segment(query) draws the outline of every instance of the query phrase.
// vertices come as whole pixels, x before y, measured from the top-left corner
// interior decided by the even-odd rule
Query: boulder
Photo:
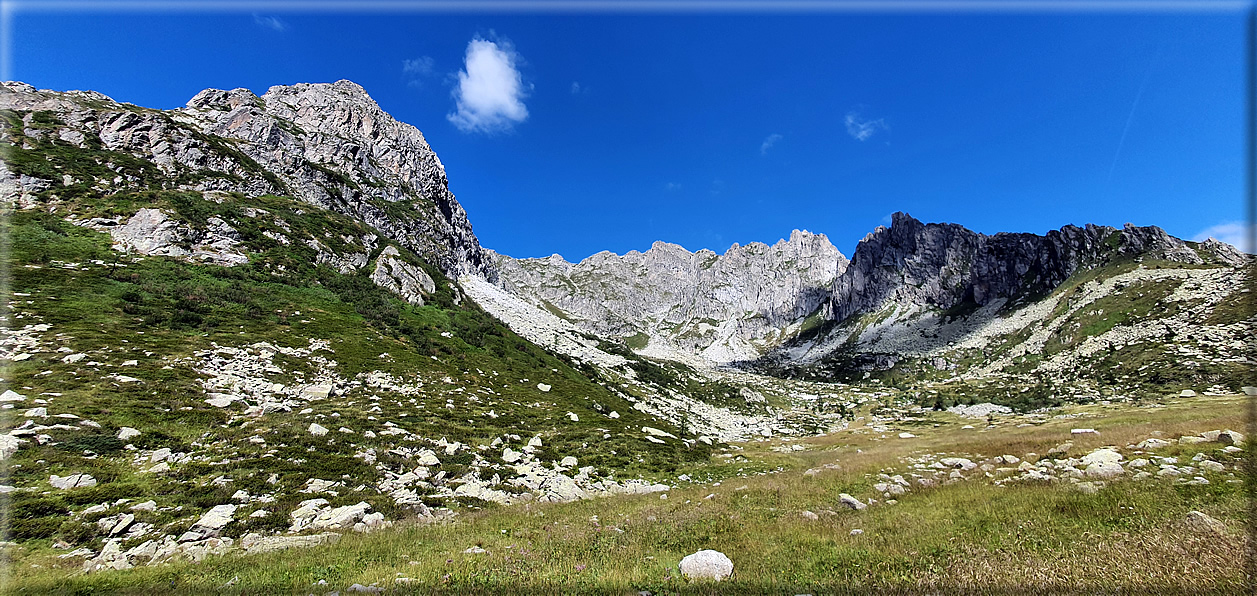
[[[1135,445],[1137,449],[1146,450],[1156,449],[1166,447],[1172,444],[1171,442],[1156,438],[1149,438]]]
[[[1197,511],[1190,511],[1184,519],[1184,527],[1189,531],[1196,534],[1213,535],[1221,536],[1226,534],[1226,528],[1224,524],[1218,520],[1204,513]]]
[[[847,507],[854,510],[860,510],[864,509],[868,506],[854,497],[846,493],[841,493],[839,497],[842,504]]]
[[[1123,456],[1115,450],[1110,448],[1102,448],[1093,451],[1087,455],[1081,458],[1081,464],[1088,466],[1099,463],[1108,464],[1116,464],[1122,460]]]
[[[8,434],[2,434],[0,437],[0,462],[13,456],[18,451],[20,444],[23,440]]]
[[[713,550],[701,550],[683,558],[678,565],[679,570],[683,576],[692,579],[709,579],[717,581],[723,580],[731,576],[734,567],[732,561],[721,552]]]
[[[311,423],[308,428],[309,433],[315,436],[322,436],[326,435],[330,431],[326,428],[316,423]]]
[[[940,461],[945,467],[968,471],[978,466],[969,459],[956,457],[942,458]]]
[[[1230,430],[1224,430],[1217,436],[1216,441],[1223,444],[1234,445],[1242,443],[1245,439],[1244,435],[1236,431]]]
[[[63,490],[68,490],[76,488],[87,488],[96,486],[97,482],[91,475],[85,474],[76,474],[64,477],[54,475],[50,476],[49,482],[55,488]]]
[[[193,526],[193,531],[201,530],[202,535],[208,534],[215,535],[224,527],[233,521],[235,511],[237,510],[237,506],[230,504],[224,504],[213,507],[200,518]]]
[[[117,438],[124,441],[140,436],[142,433],[137,429],[129,427],[121,427],[118,433]]]

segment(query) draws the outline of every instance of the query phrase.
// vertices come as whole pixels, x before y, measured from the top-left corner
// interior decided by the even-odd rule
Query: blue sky
[[[599,251],[646,250],[655,239],[723,252],[732,243],[775,242],[796,228],[825,233],[849,257],[860,239],[901,209],[924,221],[955,222],[985,233],[1004,231],[1044,232],[1067,224],[1156,225],[1189,240],[1212,228],[1217,235],[1238,234],[1244,215],[1244,16],[1240,11],[1156,13],[720,14],[487,14],[239,12],[17,12],[12,15],[8,77],[48,89],[94,89],[121,101],[157,108],[177,108],[202,89],[246,87],[260,94],[272,85],[350,79],[362,85],[387,112],[421,129],[440,157],[483,245],[516,257],[558,254],[575,261]]]

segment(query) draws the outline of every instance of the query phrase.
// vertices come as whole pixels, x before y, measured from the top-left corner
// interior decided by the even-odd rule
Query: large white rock
[[[119,431],[117,438],[124,441],[142,435],[141,431],[134,428],[128,427],[122,427]]]
[[[730,577],[734,567],[732,561],[721,552],[713,550],[701,550],[683,558],[680,562],[678,567],[683,576],[693,579],[709,579],[720,581]]]
[[[77,488],[86,488],[95,486],[97,482],[95,478],[87,474],[74,474],[69,476],[63,477],[56,475],[51,475],[49,482],[55,488],[66,490]]]
[[[319,512],[310,524],[310,528],[317,530],[345,529],[350,528],[357,522],[363,518],[372,507],[366,502],[360,502],[356,505],[344,506],[330,509]]]
[[[20,444],[23,440],[7,434],[0,435],[0,461],[6,460],[18,451]]]
[[[192,528],[210,532],[217,532],[233,521],[235,511],[237,510],[237,506],[230,504],[216,505],[207,512],[194,524]]]
[[[1109,448],[1102,448],[1093,451],[1087,455],[1081,458],[1081,463],[1085,466],[1090,466],[1094,464],[1117,464],[1122,461],[1123,457],[1120,453],[1113,449]]]
[[[1156,449],[1168,446],[1172,444],[1171,442],[1156,438],[1149,438],[1137,444],[1135,448],[1143,450]]]
[[[316,423],[311,423],[308,429],[309,433],[315,436],[324,436],[329,432],[327,428],[320,425]]]
[[[1124,471],[1120,464],[1113,462],[1098,462],[1087,466],[1084,473],[1087,477],[1109,479],[1122,475]]]
[[[970,470],[978,466],[977,464],[966,458],[952,457],[940,459],[940,463],[947,467],[962,470]]]

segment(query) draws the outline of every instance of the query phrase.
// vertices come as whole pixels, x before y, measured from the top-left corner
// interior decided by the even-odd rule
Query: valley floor
[[[80,559],[58,559],[59,551],[8,546],[0,591],[7,594],[90,593],[342,594],[360,591],[408,594],[516,594],[550,593],[653,594],[764,593],[778,594],[883,593],[1241,593],[1251,549],[1244,536],[1252,484],[1241,449],[1208,431],[1245,428],[1245,396],[1210,396],[1153,403],[1070,406],[1047,418],[1006,415],[972,420],[939,411],[888,428],[863,426],[864,417],[845,430],[814,438],[737,443],[731,455],[690,467],[684,480],[667,493],[609,497],[569,503],[492,507],[458,516],[455,521],[396,527],[365,535],[346,535],[334,544],[256,555],[211,556],[199,563],[177,562],[122,571],[82,573]],[[718,584],[685,580],[676,570],[680,558],[702,548],[726,553],[736,566],[731,578]],[[1109,457],[1121,468],[1103,479],[1087,465]],[[861,510],[843,505],[846,494],[860,502]],[[1070,434],[1076,428],[1096,429],[1097,434]]]

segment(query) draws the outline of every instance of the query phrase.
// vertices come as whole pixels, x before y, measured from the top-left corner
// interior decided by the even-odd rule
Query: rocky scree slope
[[[538,259],[516,259],[490,252],[502,288],[587,332],[601,337],[619,337],[643,353],[681,360],[699,356],[701,361],[720,363],[753,358],[775,345],[828,302],[831,284],[846,269],[847,259],[822,235],[799,230],[772,246],[761,243],[735,244],[721,256],[706,249],[692,253],[675,244],[656,242],[645,252],[631,251],[623,256],[604,251],[573,264],[556,255]]]
[[[449,190],[444,168],[420,131],[387,115],[358,84],[343,80],[334,83],[275,86],[259,98],[247,89],[201,91],[182,109],[162,111],[121,104],[97,92],[50,92],[15,82],[0,83],[0,109],[21,117],[8,123],[25,131],[25,142],[15,147],[0,174],[0,187],[6,188],[4,199],[24,206],[72,199],[80,194],[151,189],[238,192],[247,196],[282,195],[359,219],[450,274],[471,272],[493,278],[463,208]],[[62,169],[69,150],[92,153],[90,171]]]

